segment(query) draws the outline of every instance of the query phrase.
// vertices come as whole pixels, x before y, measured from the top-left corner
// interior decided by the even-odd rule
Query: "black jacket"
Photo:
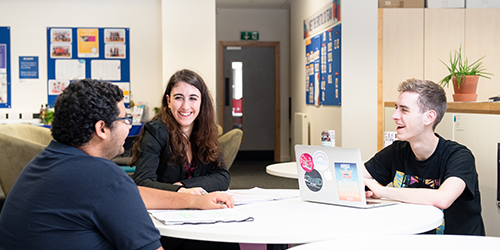
[[[143,136],[138,149],[139,155],[136,164],[136,169],[133,178],[137,185],[172,191],[177,191],[180,186],[171,184],[181,181],[186,188],[201,187],[208,192],[217,191],[224,191],[229,188],[230,178],[230,174],[225,165],[220,169],[214,161],[207,164],[202,164],[197,158],[197,166],[191,179],[185,179],[185,166],[179,166],[167,161],[172,153],[168,130],[165,124],[159,120],[153,120],[145,124],[143,128],[144,129]],[[221,154],[218,159],[223,162]],[[198,158],[194,152],[192,156]]]

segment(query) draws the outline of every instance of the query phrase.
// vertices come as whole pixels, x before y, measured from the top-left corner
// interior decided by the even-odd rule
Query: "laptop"
[[[329,147],[300,145],[296,145],[295,150],[300,196],[303,200],[330,204],[363,208],[369,208],[399,203],[399,201],[378,199],[366,199],[365,192],[365,186],[363,180],[363,165],[362,165],[360,149],[356,148]]]

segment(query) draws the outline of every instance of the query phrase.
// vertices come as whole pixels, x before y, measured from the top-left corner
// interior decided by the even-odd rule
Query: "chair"
[[[224,134],[221,126],[217,125],[218,129],[219,139],[219,143],[220,147],[223,157],[225,163],[228,169],[231,167],[238,152],[242,141],[243,131],[240,129],[233,129]]]
[[[138,135],[134,135],[132,136],[128,136],[125,141],[124,146],[124,153],[115,157],[112,161],[122,168],[130,177],[135,171],[135,166],[129,166],[132,161],[133,154],[133,150],[132,149],[136,139],[138,138]]]
[[[6,197],[7,196],[23,168],[40,152],[49,144],[52,139],[51,132],[49,129],[29,124],[9,124],[7,125],[0,125],[0,160],[0,185]]]

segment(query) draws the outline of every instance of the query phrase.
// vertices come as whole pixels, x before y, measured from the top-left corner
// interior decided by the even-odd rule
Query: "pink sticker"
[[[301,166],[306,172],[310,172],[314,169],[314,165],[312,156],[311,155],[307,153],[303,153],[300,157],[299,161]]]

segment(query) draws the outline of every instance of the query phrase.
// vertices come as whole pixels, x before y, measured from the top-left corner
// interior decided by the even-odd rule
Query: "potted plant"
[[[440,60],[447,68],[450,74],[444,77],[439,83],[444,87],[448,87],[450,79],[453,83],[455,95],[454,93],[453,97],[454,101],[477,101],[477,95],[476,93],[479,77],[483,77],[488,79],[492,79],[488,75],[493,75],[493,74],[485,72],[485,69],[481,60],[486,56],[480,58],[471,64],[470,65],[467,58],[462,59],[461,48],[461,44],[459,50],[455,52],[453,57],[450,51],[450,63],[449,67],[444,61]]]
[[[46,109],[48,110],[43,110],[45,111],[41,113],[40,117],[44,125],[51,125],[53,118],[54,111],[52,110]]]
[[[154,107],[153,110],[156,116],[157,115],[158,115],[160,111],[160,107]]]

